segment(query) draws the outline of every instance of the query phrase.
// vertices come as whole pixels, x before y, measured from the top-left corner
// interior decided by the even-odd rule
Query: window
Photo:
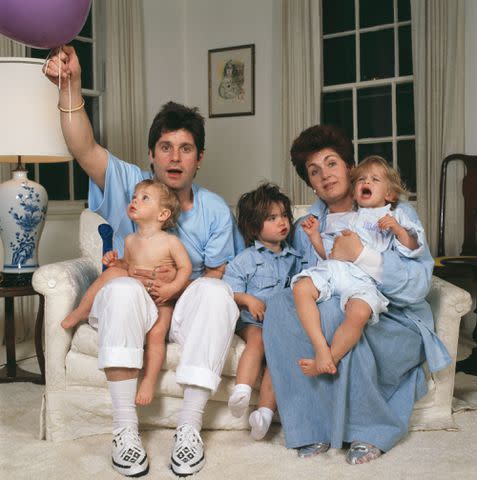
[[[381,155],[398,168],[409,191],[414,193],[415,199],[416,184],[412,54],[410,0],[322,0],[323,42],[323,69],[322,114],[323,123],[331,123],[342,127],[353,141],[357,163],[369,154]]]
[[[101,37],[101,14],[100,3],[94,0],[86,22],[78,36],[69,43],[75,48],[79,58],[82,70],[82,93],[85,100],[85,109],[92,124],[95,138],[100,144],[102,133],[102,110],[101,103],[103,91],[103,65],[104,55],[103,50],[104,42]],[[60,200],[65,201],[86,200],[88,195],[88,178],[77,162],[74,160],[70,162],[50,164],[28,164],[29,177],[42,184],[47,191],[49,200]],[[26,52],[32,58],[46,58],[49,52],[47,50],[31,48]]]

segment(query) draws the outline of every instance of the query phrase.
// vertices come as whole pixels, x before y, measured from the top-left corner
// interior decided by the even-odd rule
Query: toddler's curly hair
[[[166,209],[170,210],[171,214],[169,218],[164,222],[163,229],[165,230],[173,228],[176,226],[177,220],[181,212],[179,200],[175,192],[165,184],[154,179],[147,179],[136,184],[135,191],[141,187],[151,186],[157,189],[159,196],[160,205]]]

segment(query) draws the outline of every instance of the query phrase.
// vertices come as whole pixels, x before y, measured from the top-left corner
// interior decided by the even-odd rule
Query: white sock
[[[251,436],[256,440],[262,440],[268,431],[271,424],[274,413],[272,410],[266,407],[260,407],[260,408],[251,413],[249,419],[249,423],[251,427]]]
[[[242,417],[244,413],[249,404],[250,399],[252,390],[250,385],[244,384],[238,384],[234,386],[234,387],[228,401],[228,405],[230,409],[233,416],[238,418]]]
[[[127,380],[119,381],[108,381],[108,385],[112,401],[113,421],[113,431],[126,426],[130,426],[138,430],[138,420],[135,402],[137,383],[137,378]]]
[[[186,386],[184,389],[184,397],[182,409],[178,418],[178,426],[182,425],[186,423],[193,426],[200,433],[202,426],[202,420],[205,407],[210,396],[211,391],[205,388],[194,386]]]

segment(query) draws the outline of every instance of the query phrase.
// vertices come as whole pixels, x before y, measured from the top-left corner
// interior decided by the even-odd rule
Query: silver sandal
[[[330,443],[321,442],[303,446],[297,449],[297,453],[299,458],[307,458],[315,456],[324,453],[328,451],[330,447]]]
[[[348,463],[353,465],[366,463],[377,458],[382,455],[382,452],[376,447],[370,444],[363,442],[353,441],[346,455],[346,460]]]

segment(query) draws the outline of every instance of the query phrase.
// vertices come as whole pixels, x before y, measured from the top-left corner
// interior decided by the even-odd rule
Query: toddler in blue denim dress
[[[239,362],[236,379],[236,384],[231,393],[228,404],[233,415],[238,418],[244,415],[249,403],[253,386],[259,377],[264,357],[264,348],[262,338],[262,326],[267,300],[289,286],[291,278],[302,269],[301,255],[286,242],[292,223],[291,203],[287,196],[280,191],[278,186],[265,182],[255,190],[242,195],[237,206],[238,226],[244,238],[247,248],[236,256],[227,266],[223,278],[231,287],[234,293],[234,298],[241,311],[235,332],[245,341],[246,345]],[[252,437],[258,441],[265,436],[270,426],[276,405],[270,374],[265,366],[260,389],[259,408],[249,416]]]
[[[314,326],[315,359],[300,359],[300,367],[305,375],[335,374],[337,370],[336,366],[341,359],[359,340],[366,324],[373,324],[379,321],[379,314],[387,311],[388,299],[378,291],[375,280],[353,263],[328,259],[335,239],[345,229],[356,232],[364,245],[368,245],[379,252],[392,248],[396,249],[400,255],[410,258],[415,258],[424,253],[425,235],[422,227],[411,221],[401,209],[391,210],[405,191],[398,173],[380,156],[370,156],[362,161],[351,173],[352,186],[355,200],[358,206],[357,211],[340,213],[328,214],[323,235],[319,231],[319,222],[315,217],[309,217],[302,222],[302,226],[319,256],[317,265],[298,274],[292,280],[292,288],[298,316],[306,331],[309,324]],[[316,304],[327,300],[336,293],[340,298],[341,309],[345,312],[345,319],[336,332],[329,346],[322,331],[316,331],[316,325],[320,325],[320,314]]]

